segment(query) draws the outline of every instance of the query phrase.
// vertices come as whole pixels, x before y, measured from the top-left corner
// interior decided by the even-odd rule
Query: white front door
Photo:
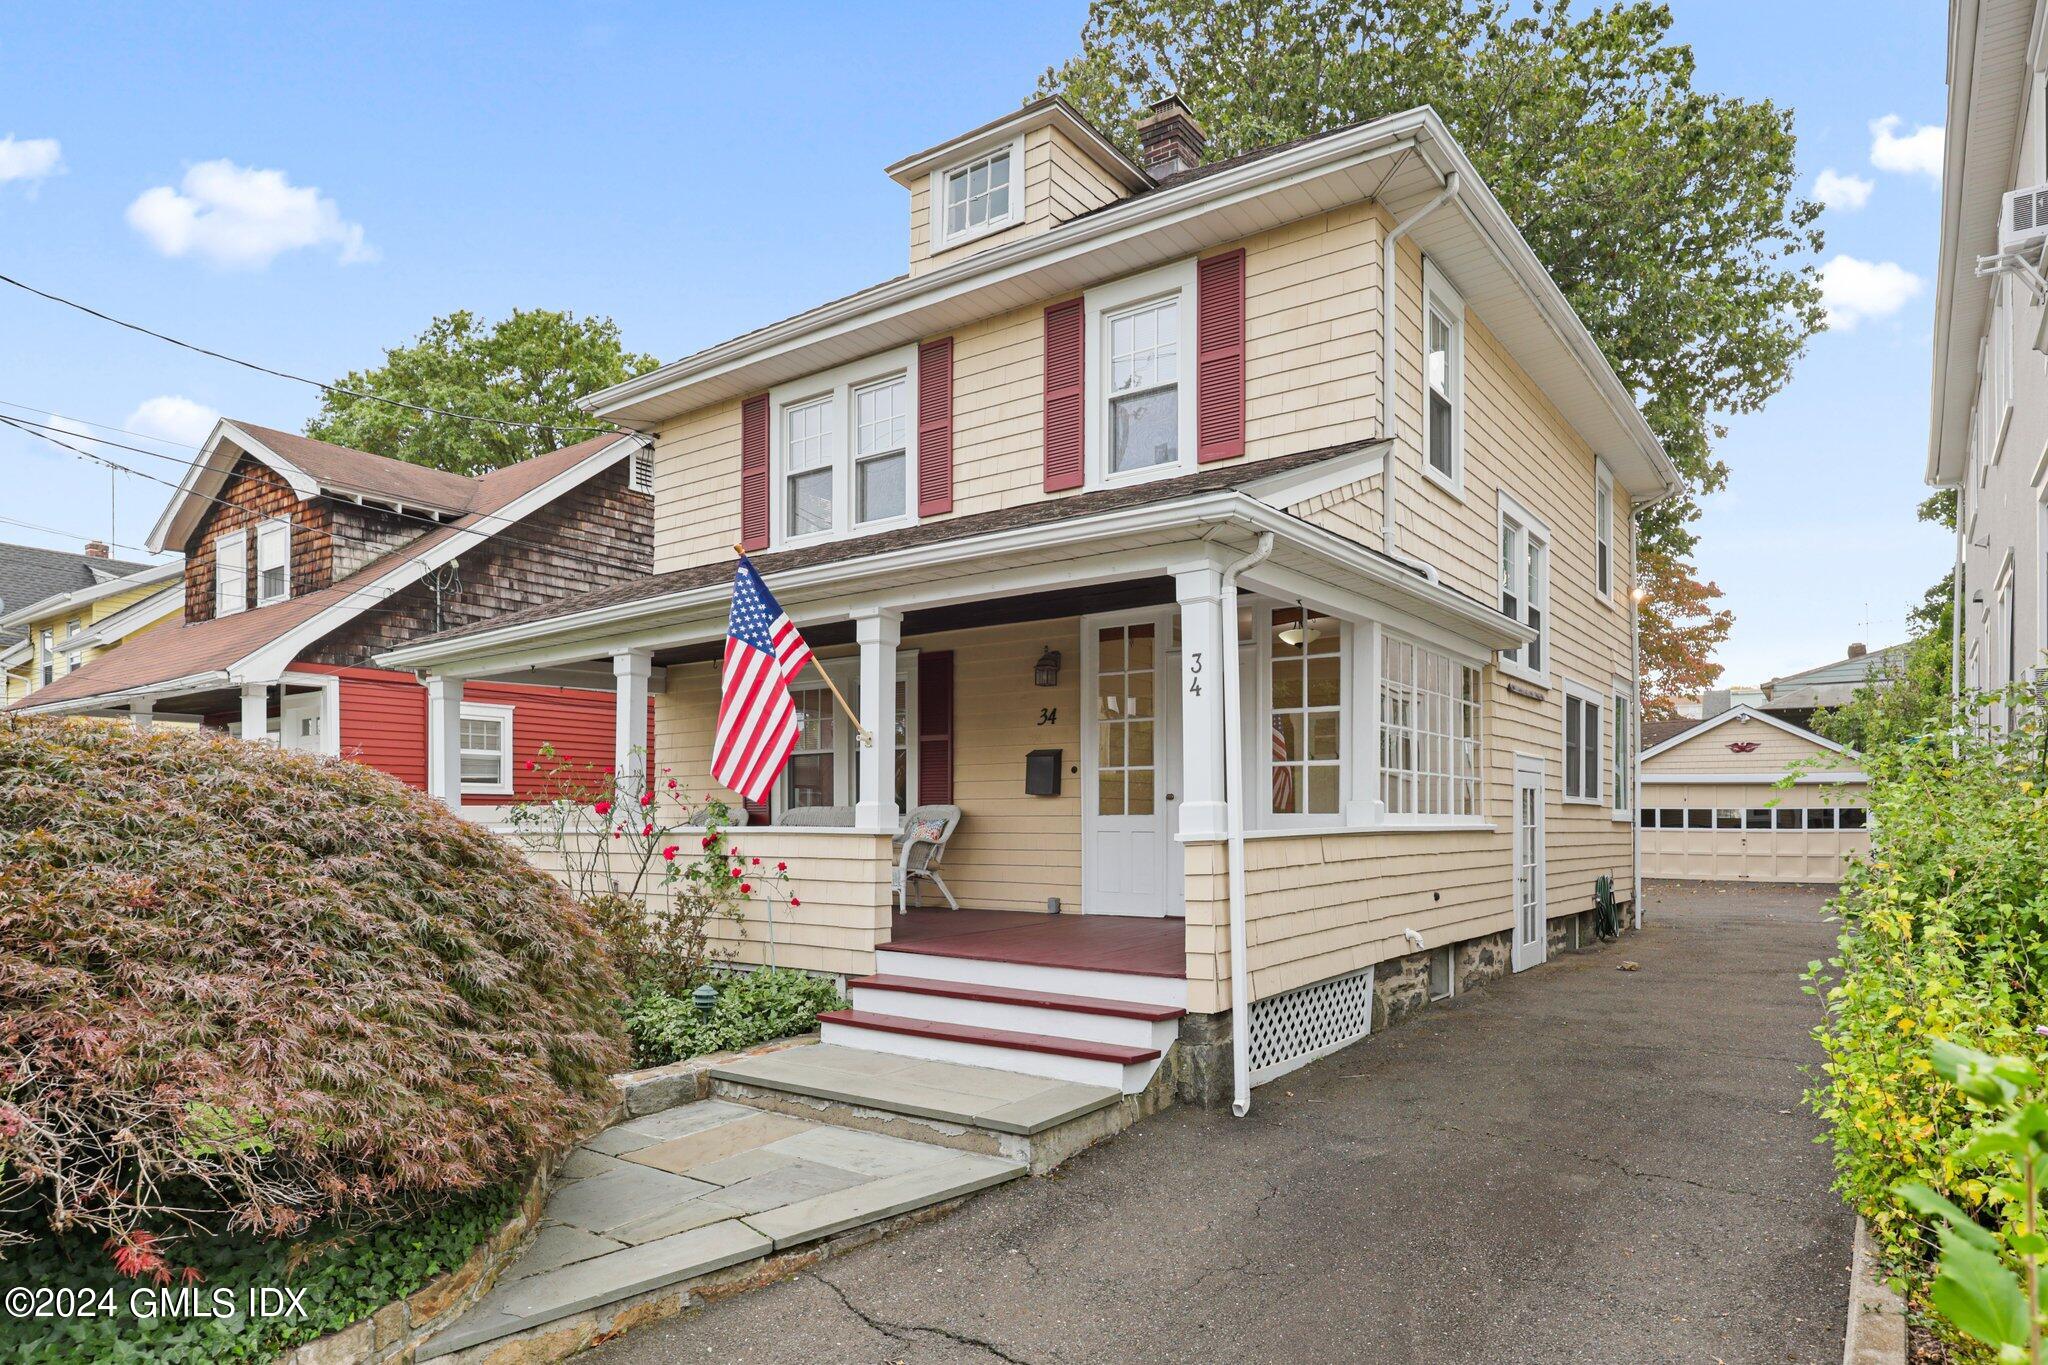
[[[1172,638],[1173,612],[1169,610],[1090,618],[1083,623],[1083,912],[1155,917],[1182,913],[1178,851],[1173,835],[1177,824],[1179,708],[1168,681],[1179,676]]]
[[[1547,956],[1547,925],[1543,825],[1545,799],[1543,762],[1539,759],[1517,756],[1513,799],[1512,884],[1515,916],[1511,956],[1513,970],[1520,971],[1544,962]]]
[[[288,693],[280,703],[279,736],[282,747],[289,750],[317,753],[325,752],[324,739],[325,692],[315,692]]]

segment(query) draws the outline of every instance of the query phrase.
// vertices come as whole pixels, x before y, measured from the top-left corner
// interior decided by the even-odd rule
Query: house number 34
[[[1203,671],[1203,655],[1201,651],[1194,651],[1189,654],[1187,671],[1189,676],[1188,691],[1190,695],[1201,696],[1203,691],[1201,675]]]

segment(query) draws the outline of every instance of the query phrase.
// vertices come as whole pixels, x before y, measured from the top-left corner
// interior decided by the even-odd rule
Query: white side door
[[[1089,618],[1083,625],[1083,912],[1152,917],[1180,913],[1178,848],[1173,838],[1177,814],[1177,755],[1179,708],[1170,683],[1179,675],[1173,654],[1171,610]]]
[[[1544,844],[1545,775],[1542,759],[1519,755],[1516,759],[1513,803],[1512,882],[1515,917],[1512,942],[1512,968],[1519,972],[1547,960],[1547,928]]]
[[[325,743],[325,692],[288,693],[280,704],[279,737],[282,747],[289,750],[317,753],[328,752]]]

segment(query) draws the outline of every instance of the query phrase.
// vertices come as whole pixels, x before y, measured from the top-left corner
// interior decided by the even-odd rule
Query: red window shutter
[[[953,340],[949,337],[922,344],[918,355],[918,513],[920,517],[949,513],[953,507]]]
[[[747,400],[742,404],[741,425],[741,542],[744,549],[751,551],[767,548],[770,537],[769,399],[764,393]]]
[[[1245,452],[1245,253],[1243,248],[1198,262],[1197,311],[1196,419],[1198,464],[1242,456]]]
[[[1084,316],[1082,299],[1075,299],[1044,310],[1044,490],[1056,491],[1080,487],[1084,481]]]
[[[918,663],[918,804],[953,804],[954,657],[952,651],[920,652]]]

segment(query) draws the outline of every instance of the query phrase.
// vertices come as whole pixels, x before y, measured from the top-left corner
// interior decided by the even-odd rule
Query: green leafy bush
[[[187,729],[13,718],[0,721],[0,1242],[57,1235],[102,1240],[137,1275],[180,1263],[180,1238],[230,1231],[282,1237],[318,1224],[356,1229],[395,1220],[513,1181],[601,1120],[613,1099],[607,1077],[624,1059],[618,986],[597,934],[561,888],[488,833],[372,769]]]
[[[692,1001],[657,988],[643,988],[627,1003],[625,1014],[638,1065],[658,1066],[705,1053],[733,1050],[814,1030],[818,1013],[847,1005],[830,980],[791,970],[764,969],[749,973],[719,975],[709,981],[720,993],[708,1019],[699,1016]]]
[[[1931,1047],[1938,1039],[2037,1065],[2048,1059],[2048,994],[2048,788],[2043,788],[2042,731],[2034,715],[2022,711],[2011,733],[1962,727],[1879,745],[1865,753],[1873,847],[1868,863],[1853,869],[1835,903],[1844,925],[1836,957],[1810,971],[1811,988],[1824,996],[1828,1015],[1816,1033],[1827,1057],[1808,1099],[1829,1126],[1839,1190],[1866,1218],[1888,1258],[1923,1296],[1932,1244],[1919,1214],[1898,1192],[1902,1183],[1923,1185],[1988,1225],[2004,1217],[2010,1194],[1965,1156],[1960,1136],[1975,1122],[1963,1093],[1935,1067]]]
[[[137,1315],[130,1311],[130,1295],[155,1286],[124,1277],[101,1253],[95,1237],[77,1234],[45,1239],[8,1260],[9,1283],[67,1287],[112,1295],[112,1316],[0,1317],[0,1363],[62,1360],[192,1362],[266,1360],[288,1347],[346,1327],[456,1267],[513,1214],[519,1191],[509,1188],[454,1202],[411,1221],[349,1236],[330,1236],[318,1228],[291,1243],[242,1233],[193,1240],[180,1258],[204,1277],[194,1287],[204,1299],[225,1290],[233,1304],[246,1307],[251,1289],[286,1287],[302,1293],[303,1316]]]

